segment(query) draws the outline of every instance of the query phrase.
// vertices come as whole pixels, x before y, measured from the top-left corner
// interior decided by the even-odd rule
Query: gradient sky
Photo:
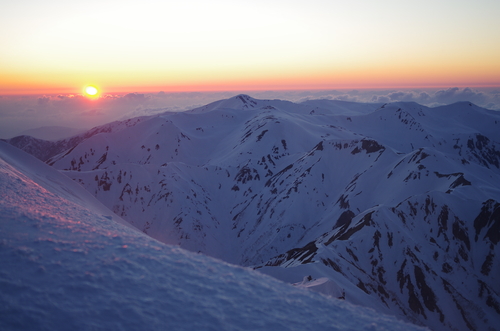
[[[293,89],[308,89],[402,87],[500,86],[500,0],[377,0],[307,0],[199,1],[195,0],[173,1],[88,0],[84,1],[50,0],[41,1],[23,0],[7,1],[0,1],[0,95],[35,93],[81,93],[85,85],[94,84],[103,92],[125,92]]]

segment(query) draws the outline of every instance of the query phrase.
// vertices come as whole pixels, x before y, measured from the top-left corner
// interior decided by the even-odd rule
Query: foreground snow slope
[[[208,257],[163,244],[120,223],[118,219],[65,177],[32,158],[0,141],[0,330],[281,330],[417,330],[421,329],[367,309],[353,306],[340,300],[328,299],[320,295],[297,289],[251,270],[230,265]]]

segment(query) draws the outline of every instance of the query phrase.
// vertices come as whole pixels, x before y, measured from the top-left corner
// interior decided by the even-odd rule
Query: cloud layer
[[[489,88],[477,89],[452,87],[447,89],[421,89],[367,90],[350,90],[352,91],[338,90],[313,92],[303,91],[300,93],[290,93],[289,98],[296,98],[291,101],[300,101],[308,99],[324,99],[340,100],[358,102],[381,102],[385,103],[402,101],[409,102],[416,102],[426,106],[433,107],[463,101],[469,101],[479,106],[484,107],[489,109],[500,110],[500,88]]]
[[[0,138],[9,138],[20,134],[25,130],[48,126],[63,126],[78,129],[89,129],[95,126],[118,120],[139,116],[156,114],[168,111],[181,111],[201,106],[214,101],[231,97],[239,93],[246,93],[258,99],[280,99],[299,102],[311,99],[325,99],[361,102],[383,102],[412,101],[430,107],[462,101],[468,101],[489,109],[500,110],[500,88],[488,88],[476,89],[455,87],[446,89],[435,89],[405,90],[401,89],[387,90],[359,90],[285,91],[192,92],[167,93],[163,92],[153,93],[131,93],[120,95],[104,95],[95,101],[80,95],[6,96],[0,96]]]

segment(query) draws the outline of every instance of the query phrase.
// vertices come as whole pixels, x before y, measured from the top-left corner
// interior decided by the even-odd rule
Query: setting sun
[[[96,96],[98,93],[98,89],[96,87],[92,86],[87,86],[85,89],[85,93],[90,96]]]

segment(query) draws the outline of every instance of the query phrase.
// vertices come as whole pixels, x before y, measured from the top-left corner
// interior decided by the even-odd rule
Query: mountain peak
[[[228,99],[223,103],[224,107],[235,109],[249,109],[256,108],[258,105],[258,100],[255,99],[245,94],[240,94],[238,95]]]
[[[216,101],[201,107],[190,110],[189,113],[196,113],[209,112],[218,109],[230,109],[243,110],[257,108],[259,103],[259,100],[253,98],[248,95],[244,94],[240,94],[229,98]]]

